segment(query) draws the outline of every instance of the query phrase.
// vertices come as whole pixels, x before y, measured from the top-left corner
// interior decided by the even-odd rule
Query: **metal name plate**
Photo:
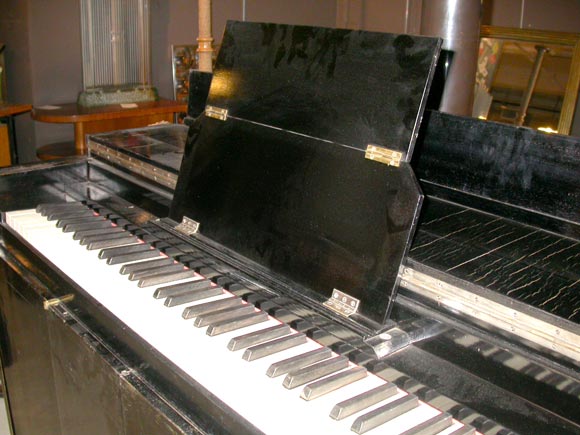
[[[353,314],[357,312],[361,301],[337,289],[333,289],[332,297],[325,302],[324,301],[324,305],[336,312],[346,317],[348,317]]]
[[[199,229],[200,223],[189,218],[185,216],[184,216],[181,223],[176,226],[175,229],[183,234],[190,236],[189,235],[197,233]]]

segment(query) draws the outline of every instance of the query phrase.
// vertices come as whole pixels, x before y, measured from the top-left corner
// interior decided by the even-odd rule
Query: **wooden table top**
[[[77,103],[69,103],[47,106],[40,106],[32,108],[32,118],[38,121],[56,123],[72,123],[131,117],[144,116],[154,114],[175,112],[187,112],[187,104],[171,100],[161,99],[159,101],[132,103],[130,107],[122,107],[126,105],[116,104],[94,107],[85,107],[77,105]]]
[[[22,113],[30,111],[32,108],[32,104],[20,104],[0,103],[0,117],[4,117]]]

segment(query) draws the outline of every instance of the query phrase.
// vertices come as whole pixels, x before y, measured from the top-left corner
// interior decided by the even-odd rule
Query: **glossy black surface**
[[[188,117],[196,118],[204,112],[213,74],[208,72],[204,72],[199,70],[191,70],[189,76],[188,104],[187,113]]]
[[[580,138],[547,134],[532,129],[454,116],[438,112],[427,112],[423,131],[417,145],[415,159],[417,175],[424,184],[450,189],[446,196],[455,201],[470,201],[468,205],[478,208],[486,208],[496,213],[527,223],[580,238]],[[465,195],[461,198],[452,191],[460,191]],[[541,217],[546,215],[552,222]]]
[[[372,143],[403,152],[410,155],[424,108],[425,96],[432,77],[441,42],[435,38],[335,29],[241,22],[228,22],[216,63],[208,104],[229,110],[231,116],[363,149]]]
[[[412,262],[425,265],[450,276],[492,291],[506,304],[516,300],[540,314],[580,323],[580,142],[578,138],[546,134],[529,129],[459,117],[437,112],[427,112],[425,129],[417,145],[414,161],[422,186],[428,195],[409,257]]]
[[[159,168],[175,173],[179,170],[186,140],[188,127],[181,124],[164,124],[160,125],[136,129],[121,130],[93,135],[90,136],[92,141],[111,148]]]
[[[405,254],[422,198],[408,163],[396,168],[365,159],[362,151],[233,119],[224,122],[205,117],[201,125],[199,135],[186,152],[170,215],[178,223],[184,215],[199,222],[201,234],[296,284],[294,289],[317,301],[329,299],[335,288],[361,300],[360,314],[375,322],[384,323],[390,307],[400,264]]]
[[[555,316],[580,324],[580,241],[555,234],[511,220],[430,197],[424,206],[420,224],[409,255],[412,260],[444,272],[458,278],[483,287]]]

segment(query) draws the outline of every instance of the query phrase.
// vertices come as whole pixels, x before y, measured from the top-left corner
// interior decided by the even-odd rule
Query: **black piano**
[[[426,111],[425,106],[441,43],[435,38],[283,25],[229,22],[213,75],[192,72],[188,126],[163,126],[96,135],[90,138],[88,158],[0,170],[0,301],[2,378],[13,434],[347,434],[580,434],[580,327],[580,208],[580,142],[575,139]]]

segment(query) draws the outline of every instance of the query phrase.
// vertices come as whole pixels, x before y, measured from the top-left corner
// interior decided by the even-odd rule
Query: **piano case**
[[[397,285],[399,269],[413,235],[423,196],[409,164],[442,41],[432,38],[297,26],[229,22],[225,32],[204,114],[196,118],[191,126],[169,217],[150,224],[205,250],[227,269],[225,273],[257,294],[295,299],[294,309],[308,320],[324,324],[339,338],[341,352],[359,346],[372,353],[374,348],[360,339],[375,337],[393,324],[388,319]],[[90,344],[91,354],[103,352],[106,369],[98,368],[99,377],[123,379],[119,387],[101,379],[104,387],[98,394],[114,397],[105,415],[95,411],[96,399],[85,395],[89,385],[83,381],[76,386],[67,384],[67,365],[56,352],[80,346],[57,336],[58,327],[49,319],[49,338],[41,331],[35,331],[37,340],[50,341],[52,349],[38,348],[50,354],[47,370],[54,366],[56,392],[46,391],[47,397],[57,396],[58,408],[46,416],[45,424],[55,433],[72,433],[80,427],[73,410],[85,416],[88,410],[97,433],[124,433],[118,414],[135,426],[136,414],[161,413],[173,416],[168,433],[260,433],[258,429],[174,366],[92,298],[12,232],[3,227],[3,239],[11,258],[4,274],[9,284],[3,292],[10,301],[17,286],[51,301],[46,307],[63,322],[76,325],[74,330]],[[100,199],[127,219],[140,223],[152,217],[120,199],[110,199],[90,182],[70,188],[66,197]],[[127,391],[144,391],[145,404],[131,408],[126,399]],[[51,286],[25,284],[21,275],[33,282],[39,282],[19,263],[23,260]],[[15,360],[7,359],[8,345],[2,355],[5,367],[15,367]],[[13,404],[16,408],[31,401],[15,394]],[[15,328],[15,318],[5,312],[10,332]],[[71,366],[84,373],[80,355]],[[105,153],[92,148],[98,160],[108,160]],[[116,151],[141,161],[130,149]],[[17,424],[27,427],[32,423],[19,417]],[[112,173],[121,176],[120,160]],[[46,328],[45,320],[39,320],[40,329]],[[104,365],[90,356],[91,364]],[[88,178],[94,172],[89,163]],[[11,375],[8,384],[16,382]]]

